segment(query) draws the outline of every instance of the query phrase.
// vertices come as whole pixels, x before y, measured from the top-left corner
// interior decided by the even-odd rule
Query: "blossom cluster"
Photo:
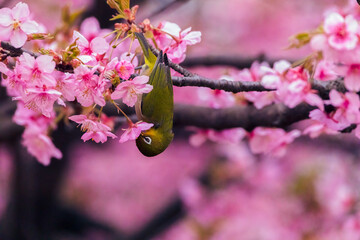
[[[294,144],[290,153],[279,159],[263,156],[260,161],[249,155],[244,156],[244,149],[232,148],[237,154],[226,154],[227,161],[214,162],[214,168],[221,172],[214,172],[210,177],[210,186],[192,178],[184,179],[179,189],[180,196],[187,209],[187,215],[180,221],[163,234],[155,239],[160,240],[175,239],[197,239],[205,235],[209,239],[236,239],[240,236],[244,239],[291,239],[296,240],[305,238],[326,240],[337,239],[355,240],[360,235],[358,205],[359,197],[357,187],[359,183],[358,173],[360,165],[352,161],[350,156],[343,152],[304,144]],[[244,165],[244,159],[253,163]]]
[[[259,110],[273,104],[280,104],[289,108],[293,108],[303,103],[313,106],[314,110],[310,112],[309,117],[311,119],[303,130],[296,129],[286,133],[283,129],[259,127],[248,133],[242,133],[241,137],[236,138],[235,136],[239,129],[221,131],[209,130],[195,130],[196,134],[191,137],[191,144],[200,145],[207,139],[216,142],[227,142],[238,143],[245,137],[249,138],[250,147],[254,153],[272,154],[280,156],[284,155],[286,146],[296,138],[302,135],[308,135],[313,138],[323,134],[336,134],[348,128],[355,128],[355,135],[360,138],[360,99],[357,93],[360,89],[360,50],[360,31],[358,6],[351,1],[345,9],[333,8],[325,13],[322,24],[316,29],[305,33],[300,33],[294,37],[298,41],[290,46],[302,47],[307,44],[311,45],[312,53],[299,64],[292,64],[285,60],[276,61],[272,67],[266,62],[254,62],[250,68],[228,73],[220,78],[230,81],[259,82],[265,87],[272,90],[267,92],[245,92],[234,94],[219,90],[199,89],[197,100],[199,104],[215,108],[223,108],[238,105],[252,105]],[[333,88],[329,93],[329,99],[322,99],[312,85],[316,81],[323,82],[336,80],[344,83],[347,92],[340,92]]]
[[[27,4],[21,2],[12,8],[0,8],[0,41],[8,41],[16,48],[24,47],[30,51],[25,51],[18,57],[11,58],[7,55],[0,64],[0,72],[4,75],[0,85],[6,87],[8,95],[19,103],[14,118],[15,122],[25,127],[23,138],[23,143],[31,154],[42,164],[48,165],[52,157],[60,159],[63,155],[54,145],[50,137],[52,132],[56,131],[58,122],[68,119],[81,125],[81,130],[86,133],[82,136],[83,141],[91,140],[103,143],[109,138],[118,138],[113,132],[114,120],[101,111],[107,103],[114,104],[117,109],[121,110],[115,100],[121,100],[123,104],[133,108],[141,94],[149,93],[154,87],[148,83],[149,77],[135,69],[140,68],[138,58],[130,48],[123,50],[133,43],[138,46],[133,37],[131,42],[125,40],[136,31],[154,32],[155,42],[167,53],[171,59],[184,59],[187,46],[200,42],[200,32],[191,32],[191,27],[183,31],[175,24],[164,22],[165,28],[159,27],[155,28],[149,23],[147,30],[143,30],[139,27],[125,30],[117,28],[113,31],[106,29],[101,29],[98,21],[93,17],[84,20],[78,30],[71,26],[64,30],[70,32],[69,37],[63,32],[59,32],[51,38],[42,25],[33,20]],[[136,139],[142,131],[150,129],[154,124],[140,122],[134,123],[126,116],[129,127],[120,138],[120,142]],[[80,105],[82,110],[77,110],[76,103]],[[35,49],[40,49],[39,53],[30,50]]]
[[[69,25],[67,31],[72,34],[59,33],[50,39],[43,27],[32,19],[28,7],[25,3],[19,3],[13,8],[3,8],[0,26],[3,32],[1,40],[8,41],[16,47],[36,47],[40,54],[24,51],[21,56],[14,58],[6,57],[5,61],[0,62],[0,71],[4,76],[1,84],[7,88],[8,94],[18,101],[18,108],[14,121],[25,127],[23,142],[31,154],[44,164],[49,164],[51,157],[61,158],[61,153],[52,143],[50,138],[51,132],[56,130],[58,121],[69,119],[81,125],[81,130],[85,132],[81,139],[85,141],[92,139],[96,142],[106,142],[108,138],[118,138],[113,132],[114,121],[103,113],[103,108],[109,102],[122,112],[115,100],[120,100],[129,107],[134,107],[138,101],[139,96],[150,92],[153,87],[147,83],[149,77],[141,74],[139,62],[133,47],[134,37],[133,33],[139,31],[152,40],[154,46],[164,51],[174,63],[180,63],[185,59],[187,47],[200,42],[202,34],[189,28],[182,30],[176,23],[162,22],[156,27],[147,19],[138,25],[134,23],[137,7],[119,13],[119,17],[127,19],[127,23],[116,23],[113,30],[101,29],[95,17],[84,20],[78,31]],[[236,105],[252,105],[259,109],[275,104],[281,104],[289,108],[293,108],[304,102],[314,108],[309,117],[312,121],[303,131],[297,129],[287,132],[283,129],[264,127],[258,127],[249,132],[239,128],[220,131],[209,129],[196,130],[190,141],[193,145],[200,145],[208,139],[216,142],[237,143],[248,137],[250,149],[256,154],[262,153],[277,156],[284,155],[286,146],[302,135],[318,136],[322,133],[335,134],[349,127],[356,126],[355,134],[360,137],[360,127],[356,127],[360,120],[360,100],[356,92],[360,90],[358,78],[360,64],[357,57],[359,53],[359,17],[352,6],[344,10],[336,9],[327,13],[321,26],[315,30],[298,37],[299,45],[310,44],[314,52],[300,64],[296,66],[285,60],[277,61],[271,66],[265,62],[254,62],[251,68],[232,72],[220,78],[230,81],[243,81],[258,82],[271,91],[263,92],[244,92],[235,94],[219,90],[197,89],[197,103],[213,108],[224,108]],[[312,87],[313,80],[326,81],[342,78],[347,91],[345,94],[334,89],[329,93],[329,99],[322,99]],[[129,126],[120,138],[120,142],[136,139],[141,133],[154,125],[141,122],[134,123],[125,115]],[[35,144],[31,139],[36,135],[40,144]],[[76,110],[75,101],[82,107],[82,111]],[[21,122],[16,116],[22,116]],[[34,41],[42,38],[45,41]],[[72,71],[66,71],[69,66]]]
[[[231,81],[256,82],[272,91],[231,93],[220,90],[175,88],[175,100],[182,100],[216,109],[244,106],[257,110],[274,107],[293,109],[301,104],[313,108],[309,115],[310,119],[285,129],[260,126],[250,130],[236,128],[219,131],[212,129],[188,129],[195,132],[188,140],[196,149],[176,139],[166,152],[151,161],[141,157],[133,144],[123,142],[135,139],[154,124],[140,121],[134,123],[127,117],[128,128],[120,135],[114,131],[118,119],[104,114],[110,106],[122,112],[118,100],[130,108],[138,103],[139,95],[151,92],[153,87],[148,84],[148,77],[141,74],[141,60],[138,55],[138,43],[132,39],[131,31],[142,31],[154,46],[167,53],[172,62],[179,63],[185,59],[188,46],[200,42],[201,33],[188,29],[182,30],[175,23],[163,22],[154,27],[148,19],[139,24],[115,24],[115,30],[101,29],[97,20],[92,17],[84,20],[78,29],[73,26],[48,39],[44,27],[33,20],[25,3],[19,3],[13,9],[5,8],[0,10],[0,40],[10,42],[13,46],[28,49],[21,56],[12,58],[8,56],[0,62],[1,83],[18,105],[13,120],[24,127],[23,144],[40,163],[48,166],[51,158],[61,158],[62,154],[52,141],[51,135],[61,121],[80,125],[83,141],[92,140],[99,144],[118,137],[121,147],[113,140],[106,151],[86,146],[73,152],[69,176],[65,182],[64,193],[66,200],[98,219],[128,234],[137,232],[177,194],[187,209],[185,217],[164,234],[153,239],[239,239],[285,239],[358,240],[360,234],[359,195],[359,164],[353,161],[355,157],[342,151],[322,148],[320,144],[304,144],[300,141],[288,147],[296,139],[304,135],[314,138],[324,134],[338,134],[342,131],[354,130],[354,135],[360,138],[360,101],[358,93],[360,89],[359,30],[360,10],[353,0],[345,9],[334,8],[328,11],[318,29],[297,35],[297,46],[310,45],[312,53],[298,65],[285,60],[277,61],[272,65],[266,62],[254,62],[249,69],[228,70],[219,78]],[[326,98],[311,87],[314,82],[326,83],[334,80],[346,87],[341,91],[332,89]],[[0,188],[6,178],[9,166],[1,161],[8,158],[0,149]],[[4,208],[4,192],[0,189],[0,214]],[[130,23],[136,10],[124,12]],[[357,146],[356,139],[345,143]],[[203,144],[208,140],[218,144]]]

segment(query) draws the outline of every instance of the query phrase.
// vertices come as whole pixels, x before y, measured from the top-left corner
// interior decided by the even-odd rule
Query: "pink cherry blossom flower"
[[[334,65],[328,61],[322,60],[317,64],[314,76],[315,79],[323,81],[327,81],[336,79],[338,76],[338,75],[334,70]]]
[[[14,47],[18,48],[22,47],[25,43],[27,39],[27,34],[30,34],[38,32],[38,24],[34,21],[30,20],[30,14],[28,6],[26,3],[19,2],[13,9],[5,8],[0,9],[0,40],[6,41],[10,40],[10,42]]]
[[[111,95],[112,100],[120,99],[121,98],[123,102],[124,103],[129,106],[132,107],[134,106],[137,100],[138,95],[144,93],[148,93],[153,89],[153,85],[146,84],[149,80],[149,76],[140,76],[136,77],[132,80],[125,81],[119,84],[115,90]]]
[[[37,160],[41,163],[46,166],[50,164],[50,161],[52,157],[59,159],[63,158],[62,157],[62,154],[60,150],[56,148],[50,138],[39,128],[35,125],[31,125],[31,126],[26,128],[23,135],[23,142],[24,146],[26,146],[30,154],[37,158]]]
[[[348,125],[349,124],[344,124],[337,121],[332,118],[331,114],[328,114],[318,109],[312,110],[309,114],[310,119],[314,120],[325,125],[327,127],[333,130],[338,131],[343,129],[347,127]]]
[[[160,30],[154,30],[154,35],[155,39],[158,43],[159,47],[163,49],[164,51],[173,62],[178,63],[182,62],[186,56],[185,51],[186,53],[187,46],[195,44],[201,42],[201,32],[197,31],[191,31],[191,27],[181,31],[180,27],[176,24],[168,22],[164,22],[159,24],[158,28]]]
[[[104,38],[100,37],[96,37],[91,40],[90,42],[80,33],[76,31],[74,31],[73,36],[73,40],[76,41],[78,47],[81,53],[79,57],[78,58],[85,63],[96,60],[96,56],[105,54],[109,48],[109,45]]]
[[[321,134],[334,135],[339,134],[339,132],[329,128],[324,124],[322,123],[314,123],[310,124],[306,129],[304,129],[303,133],[304,135],[308,135],[312,138],[316,138],[320,136]]]
[[[309,77],[306,71],[300,67],[296,67],[298,68],[293,68],[288,70],[286,74],[285,78],[281,85],[278,86],[278,90],[276,92],[276,97],[279,101],[284,103],[287,107],[293,108],[302,102],[305,102],[311,105],[316,106],[323,111],[324,107],[323,101],[316,93],[315,95],[316,91],[311,88],[311,85],[308,80]]]
[[[27,94],[21,97],[16,98],[17,100],[20,99],[23,101],[26,107],[34,111],[41,113],[45,116],[50,118],[53,112],[53,107],[54,103],[58,100],[61,95],[61,93],[57,91],[52,89],[42,88],[29,88],[31,89],[27,89]]]
[[[346,88],[351,91],[360,91],[360,79],[359,81],[360,75],[360,63],[357,63],[353,62],[350,64],[343,64],[339,66],[336,66],[334,69],[339,75],[344,76],[344,83]]]
[[[273,128],[257,127],[251,132],[249,141],[252,152],[256,154],[262,153],[265,154],[271,154],[275,156],[283,156],[286,152],[286,147],[289,143],[293,142],[295,138],[299,137],[302,133],[298,130],[294,130],[287,133],[283,129]]]
[[[36,126],[44,132],[46,132],[49,127],[52,124],[55,117],[55,112],[52,112],[50,117],[46,117],[42,114],[38,112],[32,110],[24,106],[24,104],[22,101],[18,101],[17,104],[17,108],[15,113],[13,117],[13,121],[19,125],[25,126],[28,127]]]
[[[291,65],[288,61],[283,60],[275,62],[273,68],[271,68],[267,66],[261,66],[260,71],[261,71],[263,76],[261,79],[261,83],[267,88],[274,89],[278,88],[281,84],[283,80],[283,75],[287,69],[288,70],[291,66]]]
[[[123,60],[130,62],[135,66],[139,65],[138,64],[138,58],[135,57],[135,54],[126,52],[125,52],[121,55],[120,59]]]
[[[1,83],[2,86],[6,87],[8,95],[11,96],[15,97],[19,96],[23,94],[26,88],[26,84],[22,77],[21,69],[19,67],[18,61],[15,66],[14,70],[12,70],[8,69],[6,65],[4,63],[0,62],[0,72],[7,76],[3,77]]]
[[[262,66],[267,67],[269,67],[269,64],[265,62],[261,63],[257,62],[255,62],[251,65],[250,69],[245,69],[241,70],[238,74],[234,75],[235,80],[245,81],[260,82],[264,72],[261,70]],[[275,98],[275,92],[257,92],[253,91],[255,92],[244,92],[243,95],[248,101],[252,102],[257,109],[261,109],[265,106],[269,105],[274,102]]]
[[[359,96],[355,93],[348,92],[344,94],[342,94],[333,89],[334,90],[331,90],[329,95],[330,99],[328,103],[333,105],[336,109],[334,115],[331,117],[336,121],[343,124],[348,125],[355,123],[356,124],[360,122],[360,110],[359,112],[360,105],[360,101]]]
[[[140,135],[142,131],[145,131],[151,128],[154,124],[140,121],[138,122],[135,123],[135,124],[131,122],[129,124],[129,128],[125,129],[124,128],[125,132],[121,135],[119,142],[122,143],[127,142],[125,141],[133,140],[137,139]]]
[[[73,74],[60,72],[61,71],[55,71],[53,75],[57,81],[56,88],[57,91],[61,92],[62,96],[68,101],[73,101],[75,100],[75,96],[76,94],[74,86],[75,86],[75,79]]]
[[[103,37],[110,33],[112,31],[109,29],[101,29],[100,26],[99,21],[94,17],[90,17],[83,20],[80,26],[80,32],[90,43],[94,38],[99,37]]]
[[[199,101],[200,104],[214,108],[220,108],[233,106],[236,102],[235,95],[229,92],[228,92],[221,90],[213,90],[206,88],[200,88],[198,89],[197,90],[197,94]],[[229,76],[222,76],[221,79],[224,79],[229,81],[233,81],[233,78]]]
[[[134,74],[135,70],[134,65],[130,62],[126,60],[119,60],[121,61],[116,64],[115,68],[119,75],[119,77],[126,80],[129,79],[132,74]]]
[[[325,134],[334,135],[339,134],[339,131],[347,127],[349,125],[346,123],[344,124],[333,119],[331,115],[334,115],[332,114],[328,114],[318,109],[315,109],[309,113],[309,116],[313,123],[309,126],[303,131],[303,134],[307,135],[308,134],[311,138],[315,138],[325,133]]]
[[[205,140],[210,140],[214,142],[220,143],[224,143],[229,144],[227,143],[237,144],[245,137],[246,133],[245,129],[239,128],[235,128],[231,129],[228,129],[220,131],[218,131],[210,129],[195,129],[196,133],[191,136],[189,140],[190,144],[196,147],[200,146],[201,145],[207,141]]]
[[[98,67],[96,66],[91,69],[83,65],[81,65],[74,70],[74,74],[76,86],[75,91],[77,100],[83,107],[88,107],[95,103],[101,106],[105,106],[105,100],[103,94],[105,87],[106,82],[104,78],[101,78],[94,73],[97,71]]]
[[[322,51],[327,50],[328,46],[329,47],[328,43],[327,38],[324,34],[317,34],[311,38],[310,45],[313,50],[318,51]]]
[[[94,121],[86,116],[84,115],[74,115],[69,117],[69,119],[79,124],[81,124],[81,129],[82,131],[86,131],[81,138],[84,142],[89,140],[91,139],[97,143],[101,142],[102,143],[106,142],[108,137],[114,138],[118,137],[116,135],[110,132],[111,128],[103,123],[98,121]]]
[[[345,18],[335,11],[334,13],[329,14],[326,18],[324,22],[324,30],[328,37],[328,42],[330,46],[338,50],[350,50],[355,48],[358,41],[358,35],[359,25],[352,15],[347,15]]]
[[[55,69],[55,63],[51,56],[43,55],[40,56],[35,59],[35,58],[27,53],[24,53],[19,59],[19,65],[21,69],[22,77],[27,84],[27,87],[33,86],[44,87],[42,86],[51,87],[56,87],[56,81],[52,74]]]

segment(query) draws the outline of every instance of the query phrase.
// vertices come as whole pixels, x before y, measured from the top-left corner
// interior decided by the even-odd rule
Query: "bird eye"
[[[146,143],[150,145],[152,143],[152,139],[149,137],[147,136],[143,138],[145,142]]]

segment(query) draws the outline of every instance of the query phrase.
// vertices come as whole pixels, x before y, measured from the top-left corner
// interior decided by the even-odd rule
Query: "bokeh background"
[[[29,156],[20,144],[21,129],[15,127],[12,134],[0,137],[0,239],[95,239],[218,240],[276,240],[280,239],[297,240],[358,240],[360,235],[359,196],[359,142],[350,134],[322,137],[315,140],[305,137],[300,138],[290,145],[285,156],[277,157],[252,154],[246,141],[239,144],[207,142],[196,148],[189,143],[190,129],[175,129],[175,140],[164,153],[151,159],[143,157],[137,150],[134,142],[119,144],[116,139],[105,144],[81,143],[80,132],[66,126],[60,126],[53,137],[56,146],[64,152],[63,160],[54,160],[49,167],[42,166]],[[196,0],[182,1],[160,0],[130,1],[140,5],[138,21],[149,17],[154,25],[164,20],[177,23],[182,29],[189,27],[202,32],[202,42],[190,48],[184,65],[205,76],[217,78],[226,73],[240,70],[227,66],[203,67],[190,61],[200,57],[213,57],[250,62],[257,59],[275,60],[284,59],[295,61],[309,54],[310,49],[285,50],[290,36],[299,32],[316,28],[323,19],[324,12],[331,8],[345,6],[349,2],[344,0],[222,0]],[[103,0],[81,0],[63,1],[29,0],[28,3],[35,19],[51,31],[56,27],[61,17],[61,8],[68,4],[73,9],[84,9],[84,18],[95,16],[103,28],[113,28],[108,20],[113,13]],[[198,89],[188,87],[174,89],[176,102],[189,103],[197,102],[201,93]],[[0,125],[7,121],[12,111],[4,111],[0,117]],[[0,106],[4,107],[8,100],[2,88],[0,98]],[[1,6],[13,6],[16,1],[0,1]]]

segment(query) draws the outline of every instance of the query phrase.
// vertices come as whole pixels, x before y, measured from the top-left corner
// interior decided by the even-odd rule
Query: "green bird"
[[[142,132],[140,136],[136,140],[136,145],[141,153],[149,157],[158,155],[166,149],[173,139],[174,135],[172,131],[173,123],[173,87],[167,55],[160,52],[154,64],[152,62],[155,56],[151,51],[146,40],[142,34],[136,34],[137,38],[138,38],[144,53],[146,67],[142,70],[146,72],[152,71],[149,77],[149,82],[153,87],[152,91],[146,94],[142,94],[141,101],[138,101],[136,108],[136,112],[139,119],[145,122],[154,123],[153,127],[146,131]]]

